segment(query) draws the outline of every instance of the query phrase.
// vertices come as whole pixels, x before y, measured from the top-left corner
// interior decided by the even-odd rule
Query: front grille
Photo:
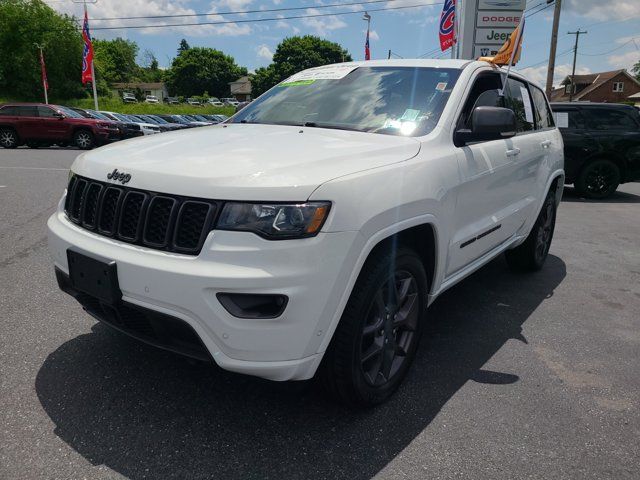
[[[207,234],[211,230],[220,205],[217,201],[193,198],[140,190],[93,180],[74,175],[69,182],[65,207],[65,212],[70,220],[81,227],[107,237],[115,238],[122,241],[155,249],[194,255],[199,254]]]

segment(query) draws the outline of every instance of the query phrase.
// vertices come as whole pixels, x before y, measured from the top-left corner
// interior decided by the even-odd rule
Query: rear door
[[[38,139],[41,139],[42,132],[39,123],[39,119],[36,106],[29,106],[21,105],[15,107],[17,116],[20,118],[16,125],[16,129],[19,136],[22,140],[26,141]]]

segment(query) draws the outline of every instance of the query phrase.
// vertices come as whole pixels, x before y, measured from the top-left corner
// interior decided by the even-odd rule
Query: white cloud
[[[325,36],[331,31],[343,28],[348,24],[339,17],[326,16],[328,17],[322,17],[304,18],[302,21],[304,25],[314,30],[318,35]],[[312,15],[320,13],[319,9],[310,8],[305,11],[307,15]]]
[[[370,33],[370,40],[374,41],[378,41],[380,39],[379,35],[376,30],[371,30]],[[366,34],[366,30],[362,31]]]
[[[160,25],[226,21],[225,17],[215,14],[215,10],[221,5],[236,5],[233,9],[242,9],[238,6],[250,4],[254,0],[221,0],[212,3],[209,11],[212,15],[204,17],[185,17],[161,19],[141,19],[108,21],[90,20],[93,18],[126,17],[164,15],[190,15],[198,12],[188,6],[191,2],[184,0],[127,0],[125,10],[121,2],[113,2],[105,1],[95,5],[88,5],[89,17],[93,35],[100,37],[119,35],[126,35],[127,30],[95,30],[100,27],[139,25]],[[191,36],[237,36],[251,34],[251,27],[247,24],[228,23],[230,24],[156,28],[148,28],[136,29],[139,33],[157,35],[170,30],[176,33]],[[49,5],[59,12],[82,17],[82,5],[71,2],[56,2]]]
[[[529,67],[518,71],[530,80],[540,85],[544,86],[546,85],[547,71],[548,70],[547,65],[543,65],[535,67]],[[557,87],[566,76],[571,75],[572,69],[572,64],[564,64],[562,65],[556,65],[554,73],[554,78],[553,85]],[[579,75],[592,73],[590,69],[586,67],[576,67],[576,75]]]
[[[565,7],[564,5],[564,10],[581,15],[584,15],[592,18],[601,20],[614,19],[626,19],[632,17],[636,17],[640,15],[640,1],[636,0],[617,0],[614,2],[608,2],[601,0],[569,0]]]
[[[272,61],[274,53],[270,50],[268,46],[264,44],[260,45],[256,48],[257,56],[264,59],[268,60],[270,62]]]
[[[636,63],[640,62],[640,52],[634,50],[629,52],[616,55],[611,55],[606,61],[615,69],[620,69],[624,68],[630,71]]]

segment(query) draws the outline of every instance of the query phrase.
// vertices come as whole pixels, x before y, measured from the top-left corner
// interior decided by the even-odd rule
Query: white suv
[[[354,405],[372,405],[387,399],[400,383],[412,361],[428,314],[427,307],[438,295],[504,251],[512,267],[531,271],[542,267],[548,252],[564,181],[562,140],[542,90],[514,72],[502,92],[505,72],[482,62],[451,60],[360,61],[328,66],[296,74],[260,97],[222,125],[180,131],[123,142],[80,155],[73,164],[68,189],[48,223],[49,241],[59,285],[96,318],[145,342],[197,358],[212,359],[224,369],[274,380],[305,380],[317,374],[339,399]]]

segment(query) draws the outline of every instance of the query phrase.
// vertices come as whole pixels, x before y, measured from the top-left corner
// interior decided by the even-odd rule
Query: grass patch
[[[149,104],[145,103],[129,104],[123,103],[119,98],[99,97],[98,101],[100,110],[113,111],[120,113],[131,114],[223,114],[231,117],[235,112],[235,107],[221,107],[207,106],[199,107],[182,104],[178,105],[158,104]],[[50,103],[67,106],[92,109],[94,108],[94,103],[92,98],[86,98],[84,99],[54,100],[50,100]],[[19,102],[19,100],[14,100],[0,97],[0,104],[4,103]]]

